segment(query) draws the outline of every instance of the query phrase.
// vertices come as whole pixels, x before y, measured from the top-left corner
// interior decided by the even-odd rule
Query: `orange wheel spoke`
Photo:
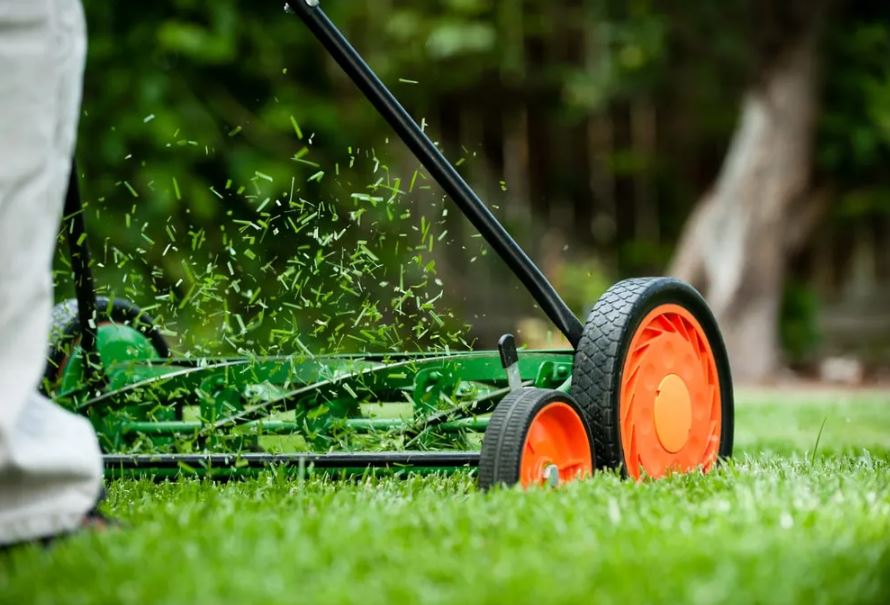
[[[584,461],[576,458],[574,459],[561,461],[557,466],[560,472],[583,468]]]
[[[633,408],[634,394],[632,390],[627,405],[622,411],[622,422],[626,422],[628,418],[631,414]]]
[[[545,427],[544,422],[534,424],[530,427],[527,442],[536,456],[543,458],[552,459],[556,456],[556,446],[553,437]]]

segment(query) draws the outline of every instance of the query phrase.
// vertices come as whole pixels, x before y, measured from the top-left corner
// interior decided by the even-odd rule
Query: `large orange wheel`
[[[518,483],[524,487],[539,485],[555,485],[588,476],[593,472],[594,462],[590,432],[582,411],[572,397],[562,392],[535,388],[521,388],[507,395],[497,406],[484,436],[480,459],[479,482],[483,490],[498,484],[512,485]]]
[[[696,469],[709,470],[719,458],[731,456],[733,436],[733,396],[728,360],[715,320],[700,295],[689,285],[671,278],[646,278],[622,281],[609,289],[592,310],[576,352],[573,376],[573,393],[588,416],[594,436],[598,461],[604,466],[619,467],[631,477],[660,477],[670,472],[684,472]]]

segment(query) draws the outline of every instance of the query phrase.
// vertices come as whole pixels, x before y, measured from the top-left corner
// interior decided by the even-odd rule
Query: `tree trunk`
[[[817,105],[816,89],[817,25],[814,21],[768,63],[760,80],[747,91],[742,104],[741,117],[713,189],[704,195],[687,223],[671,267],[671,273],[692,283],[702,291],[718,320],[729,351],[734,376],[744,381],[766,380],[782,365],[778,323],[788,254],[801,245],[814,220],[812,197],[807,195],[810,177],[812,142]]]

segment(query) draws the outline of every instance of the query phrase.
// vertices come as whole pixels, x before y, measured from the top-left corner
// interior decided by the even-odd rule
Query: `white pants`
[[[63,204],[78,119],[86,45],[86,33],[80,0],[0,0],[0,545],[55,534],[75,528],[95,502],[101,488],[102,463],[95,433],[87,419],[71,414],[36,393],[45,362],[52,300],[51,262]]]

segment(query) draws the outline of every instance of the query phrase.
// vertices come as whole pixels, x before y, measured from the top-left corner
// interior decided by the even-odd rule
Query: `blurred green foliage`
[[[296,18],[284,14],[280,2],[165,0],[148,3],[109,3],[85,0],[90,37],[78,156],[100,284],[153,310],[189,349],[201,342],[206,350],[285,350],[294,343],[274,345],[273,329],[301,333],[306,343],[338,350],[409,341],[419,346],[460,341],[461,318],[496,303],[499,312],[476,324],[475,337],[506,328],[532,305],[526,295],[503,296],[504,287],[515,284],[447,202]],[[546,230],[562,233],[565,269],[561,285],[578,308],[613,277],[663,270],[687,214],[714,177],[734,126],[741,94],[757,75],[761,38],[777,34],[762,27],[761,2],[736,0],[718,3],[593,0],[555,2],[456,0],[322,1],[323,7],[535,257],[547,252]],[[836,217],[890,213],[890,9],[858,0],[837,5],[825,28],[823,110],[817,140],[818,177],[837,187]],[[351,345],[344,339],[350,324],[329,318],[380,303],[369,317],[382,326],[398,324],[391,302],[405,297],[414,301],[398,337]],[[299,288],[335,291],[344,283],[356,292],[342,299],[302,299],[281,283],[299,267],[313,267],[317,274]],[[361,265],[345,282],[341,270],[363,246],[379,260]],[[287,216],[310,214],[321,209],[312,229],[298,232],[286,225]],[[441,293],[435,305],[457,310],[440,327],[423,305]],[[348,252],[335,263],[310,260],[323,243]],[[212,307],[240,316],[244,330],[229,319],[207,323]],[[411,297],[392,290],[400,277],[414,285]],[[60,259],[60,297],[71,288]],[[285,319],[284,303],[296,305]]]
[[[820,342],[820,335],[818,329],[818,319],[819,303],[818,298],[812,288],[798,280],[792,279],[785,286],[780,313],[782,319],[780,327],[780,338],[787,360],[793,363],[805,363],[813,361],[813,353]]]

